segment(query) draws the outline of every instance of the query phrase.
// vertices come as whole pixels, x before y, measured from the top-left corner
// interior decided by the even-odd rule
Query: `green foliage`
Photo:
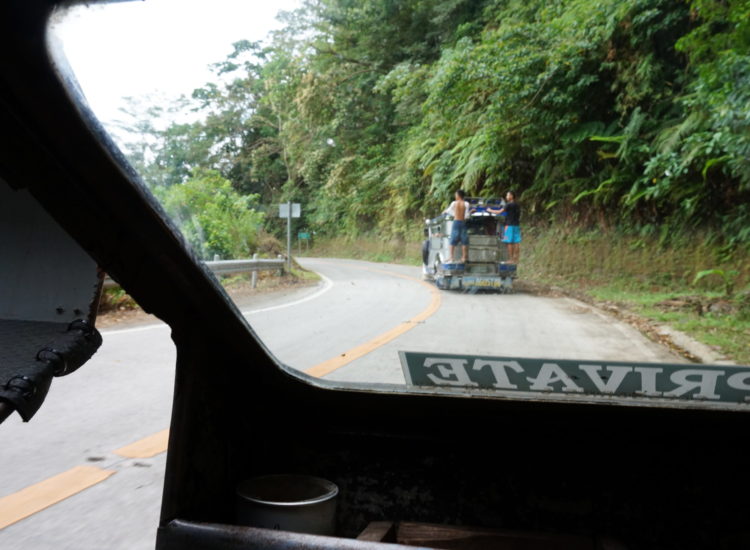
[[[231,183],[215,171],[198,171],[195,176],[183,183],[161,189],[157,192],[167,211],[180,225],[186,238],[196,252],[204,259],[213,259],[215,254],[225,259],[244,258],[250,257],[255,250],[257,236],[264,217],[262,213],[255,210],[258,195],[241,195],[231,187]]]
[[[459,186],[476,196],[498,196],[510,188],[518,191],[526,222],[556,223],[569,220],[585,227],[620,227],[636,237],[664,242],[699,228],[711,232],[716,243],[732,249],[750,244],[750,28],[750,0],[673,2],[669,0],[364,0],[307,0],[302,9],[286,16],[285,25],[267,46],[238,41],[232,54],[214,67],[221,80],[194,91],[192,106],[203,116],[198,122],[155,129],[147,117],[137,128],[148,139],[130,144],[131,156],[151,185],[167,188],[185,184],[199,168],[217,170],[240,194],[256,194],[267,205],[291,200],[304,203],[304,223],[321,234],[361,235],[374,230],[399,238],[414,221],[442,210]],[[276,217],[265,220],[267,229],[283,231]]]
[[[105,288],[101,295],[99,305],[99,313],[105,313],[111,311],[115,311],[134,310],[139,308],[138,303],[123,290],[119,287],[113,287],[111,288]]]
[[[698,272],[693,280],[693,284],[697,283],[708,276],[716,276],[722,278],[724,294],[727,298],[733,297],[734,293],[735,283],[740,273],[736,270],[710,269]]]

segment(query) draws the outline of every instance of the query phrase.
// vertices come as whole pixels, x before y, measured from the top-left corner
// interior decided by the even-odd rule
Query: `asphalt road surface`
[[[38,550],[153,549],[158,518],[165,459],[166,431],[170,417],[175,351],[166,326],[156,321],[143,325],[103,329],[104,344],[91,361],[72,376],[55,380],[45,404],[28,425],[15,414],[0,426],[0,549]],[[568,299],[539,297],[521,293],[506,295],[442,292],[421,280],[420,268],[346,260],[300,259],[301,264],[323,276],[320,284],[291,292],[265,294],[237,303],[252,327],[285,365],[335,382],[404,384],[404,378],[397,355],[399,350],[525,357],[677,363],[684,361],[616,319],[580,302]]]

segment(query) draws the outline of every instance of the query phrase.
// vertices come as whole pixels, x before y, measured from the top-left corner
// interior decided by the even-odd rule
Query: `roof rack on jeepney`
[[[471,215],[498,215],[488,212],[487,213],[487,208],[499,209],[505,206],[505,200],[501,198],[466,198],[467,202],[471,205]]]
[[[469,215],[472,216],[498,216],[498,214],[486,211],[489,208],[498,209],[505,206],[505,200],[501,198],[488,198],[470,197],[464,199],[470,204],[471,208]],[[425,220],[427,225],[437,223],[441,220],[450,216],[444,212],[443,212],[433,218],[429,218]]]

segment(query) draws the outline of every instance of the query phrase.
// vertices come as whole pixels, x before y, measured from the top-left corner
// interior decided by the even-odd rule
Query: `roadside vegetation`
[[[285,223],[276,216],[279,202],[300,202],[303,215],[294,228],[315,234],[314,250],[327,255],[347,255],[379,261],[418,262],[422,220],[441,211],[459,186],[471,196],[494,197],[515,189],[522,208],[525,237],[522,261],[523,276],[562,287],[583,288],[600,299],[626,303],[641,314],[670,323],[716,346],[738,361],[748,362],[747,299],[750,274],[750,0],[553,0],[306,0],[300,10],[284,15],[284,26],[266,43],[237,42],[232,53],[214,65],[216,78],[173,106],[131,104],[122,125],[130,137],[122,144],[131,161],[202,258],[261,255],[285,238]],[[193,110],[195,122],[167,123],[169,113]]]
[[[419,231],[409,239],[399,238],[384,239],[379,235],[375,234],[365,235],[359,235],[355,237],[324,237],[315,240],[314,244],[307,250],[303,252],[302,256],[317,257],[333,257],[354,259],[375,262],[407,264],[416,266],[422,264],[421,253],[421,239],[415,240],[423,234]]]
[[[617,311],[633,313],[657,323],[668,325],[689,335],[715,349],[717,353],[742,364],[750,364],[750,286],[745,275],[750,272],[750,256],[745,252],[720,250],[704,235],[687,236],[664,243],[650,243],[626,234],[593,230],[548,231],[535,229],[527,232],[522,274],[548,287],[561,289],[565,292]]]

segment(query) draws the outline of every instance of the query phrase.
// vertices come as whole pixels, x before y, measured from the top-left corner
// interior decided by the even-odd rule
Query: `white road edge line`
[[[319,273],[318,274],[324,282],[324,287],[312,294],[301,299],[294,301],[265,308],[243,311],[240,312],[245,316],[253,314],[275,310],[297,305],[317,298],[332,288],[333,282],[327,277]]]
[[[270,311],[283,308],[297,305],[317,298],[332,288],[333,284],[329,278],[321,274],[318,274],[324,282],[324,287],[312,294],[302,299],[291,302],[265,308],[243,311],[240,312],[244,316]],[[164,323],[159,323],[125,329],[102,330],[100,334],[108,336],[146,331],[154,329],[159,329],[170,328]]]

